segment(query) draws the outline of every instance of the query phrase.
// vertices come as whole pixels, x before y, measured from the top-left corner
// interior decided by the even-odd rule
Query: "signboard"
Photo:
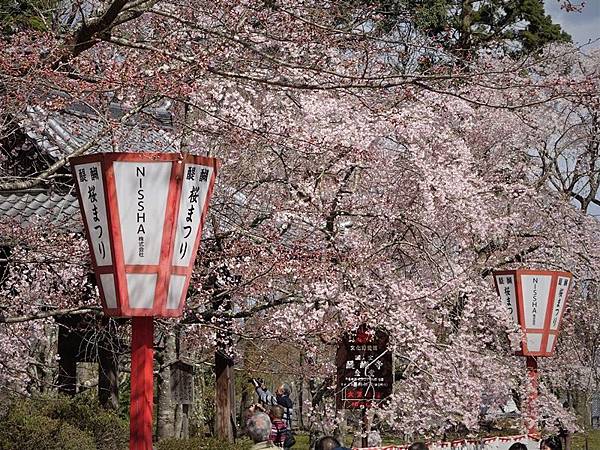
[[[388,348],[389,336],[381,330],[370,330],[362,326],[355,331],[345,334],[336,354],[337,376],[337,383],[336,402],[339,409],[353,409],[372,406],[382,401],[392,394],[393,384],[393,373],[392,354]]]
[[[497,275],[495,278],[498,292],[509,313],[514,320],[515,323],[518,323],[516,295],[516,291],[515,274],[509,274],[505,275]]]
[[[201,220],[201,214],[204,209],[209,187],[209,180],[211,179],[213,170],[211,166],[205,166],[197,164],[186,164],[184,170],[183,184],[181,192],[180,205],[176,226],[176,236],[172,264],[175,266],[188,266],[190,259],[193,255],[197,233]]]
[[[194,404],[194,367],[190,364],[180,361],[176,361],[171,366],[170,385],[171,399],[173,403],[182,404]]]

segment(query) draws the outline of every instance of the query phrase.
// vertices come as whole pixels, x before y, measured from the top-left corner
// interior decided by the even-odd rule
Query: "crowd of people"
[[[260,450],[278,448],[289,450],[294,446],[295,440],[292,430],[292,421],[294,416],[293,407],[293,402],[290,397],[291,390],[288,384],[282,384],[276,389],[274,394],[269,391],[260,379],[250,379],[254,386],[260,402],[249,408],[246,420],[246,432],[254,444],[251,450]],[[331,436],[325,436],[318,440],[315,445],[314,450],[352,450],[344,446],[335,438]],[[562,450],[562,445],[559,438],[551,437],[540,441],[540,450]],[[407,450],[428,450],[427,444],[420,442],[415,442],[409,446]],[[527,446],[522,443],[514,443],[508,450],[528,450]]]

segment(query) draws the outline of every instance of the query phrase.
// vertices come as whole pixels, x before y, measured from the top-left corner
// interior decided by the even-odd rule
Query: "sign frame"
[[[370,329],[362,325],[355,330],[344,334],[336,352],[337,381],[336,400],[336,408],[341,409],[360,409],[369,408],[386,400],[393,392],[394,377],[393,368],[393,356],[389,346],[389,334],[380,328]],[[351,370],[358,371],[364,370],[364,376],[357,377],[368,381],[369,385],[364,391],[362,386],[358,386],[359,381],[349,381],[347,372]],[[375,377],[371,375],[367,376],[367,371],[375,361],[382,361],[381,367],[376,370],[382,372]],[[363,356],[374,353],[378,355],[362,367],[355,368],[354,363],[358,361],[364,362]],[[374,396],[368,398],[363,395],[368,394],[370,388]],[[382,379],[373,386],[372,378]],[[349,384],[355,384],[352,389],[348,391]],[[357,398],[350,397],[349,392],[357,396]],[[377,386],[380,382],[383,386]]]

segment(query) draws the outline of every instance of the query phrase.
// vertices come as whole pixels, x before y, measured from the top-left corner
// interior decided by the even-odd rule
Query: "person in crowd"
[[[284,383],[277,388],[274,395],[265,387],[261,380],[253,379],[250,380],[253,384],[261,402],[266,405],[272,406],[279,405],[284,408],[284,413],[283,418],[289,430],[292,430],[293,410],[293,402],[290,398],[291,390],[288,384]]]
[[[325,436],[318,440],[315,446],[315,450],[351,450],[344,447],[342,447],[339,441],[333,437],[329,436]]]
[[[408,450],[428,450],[428,448],[426,444],[422,442],[414,442],[416,443],[412,443],[409,447]]]
[[[562,450],[562,444],[560,440],[561,439],[556,436],[551,436],[551,437],[544,439],[540,444],[540,450]]]
[[[272,425],[270,440],[277,446],[288,450],[295,442],[291,432],[288,428],[283,420],[284,408],[279,405],[271,406],[270,417]]]
[[[269,440],[271,433],[272,425],[268,415],[261,412],[257,412],[250,417],[246,424],[247,435],[250,437],[254,444],[251,448],[251,450],[261,450],[274,448],[274,446]]]
[[[511,445],[508,450],[528,450],[526,445],[522,443],[515,443]]]
[[[382,445],[382,438],[378,430],[372,430],[367,433],[367,438],[366,442],[368,447],[378,447]],[[362,439],[362,434],[355,434],[352,445],[353,448],[361,448],[363,440]]]

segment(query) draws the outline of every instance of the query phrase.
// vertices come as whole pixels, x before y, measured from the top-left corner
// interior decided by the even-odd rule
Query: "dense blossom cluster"
[[[222,1],[214,2],[152,2],[145,14],[122,10],[120,25],[78,43],[77,36],[21,34],[3,43],[1,106],[17,118],[26,103],[57,109],[65,101],[84,101],[104,115],[111,128],[122,127],[106,113],[110,100],[133,108],[168,100],[177,118],[173,138],[185,149],[213,154],[223,161],[184,322],[203,322],[186,329],[187,346],[206,350],[217,344],[218,315],[234,316],[230,325],[239,345],[228,349],[251,370],[264,368],[265,360],[247,358],[248,341],[261,348],[274,341],[289,343],[301,356],[302,364],[285,364],[287,376],[325,379],[332,375],[336,338],[365,322],[389,331],[399,379],[394,394],[381,416],[397,429],[409,433],[434,434],[453,429],[478,430],[482,406],[504,405],[514,389],[526,397],[523,362],[511,354],[518,344],[517,330],[493,291],[490,269],[520,266],[558,268],[573,271],[577,281],[556,361],[545,365],[540,408],[549,424],[573,428],[572,416],[555,397],[569,386],[590,388],[595,357],[574,359],[573,352],[582,345],[574,319],[589,325],[594,316],[589,286],[596,286],[599,223],[573,202],[573,191],[558,182],[563,164],[547,150],[564,133],[571,135],[565,164],[590,157],[585,145],[599,136],[584,126],[598,110],[598,55],[578,55],[569,47],[552,48],[537,61],[481,60],[479,64],[451,65],[433,69],[401,64],[418,56],[421,47],[394,41],[394,36],[370,35],[368,11],[346,11],[316,2]],[[45,304],[63,308],[96,302],[85,283],[89,267],[83,238],[48,228],[27,233],[6,227],[2,234],[17,242],[0,296],[4,316],[35,314]],[[0,325],[0,385],[25,386],[30,345],[44,328],[24,322]],[[211,296],[226,289],[234,306],[199,320],[212,309]],[[213,281],[224,268],[235,278]],[[569,127],[573,111],[579,112],[579,127]],[[46,95],[49,90],[62,92],[59,103]],[[334,426],[336,415],[326,408],[329,425]]]

